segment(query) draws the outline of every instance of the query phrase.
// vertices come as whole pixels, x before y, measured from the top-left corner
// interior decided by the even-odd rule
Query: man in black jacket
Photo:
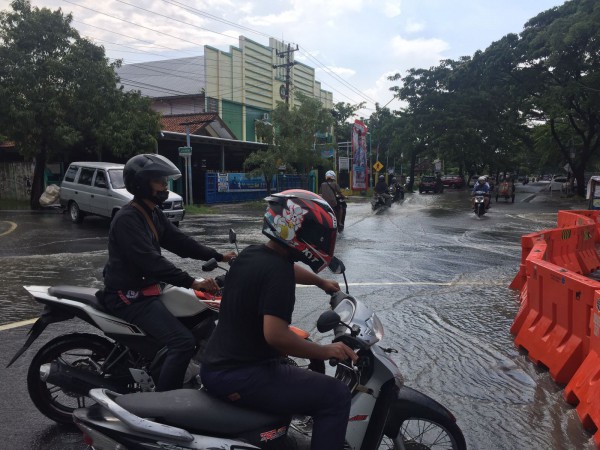
[[[179,170],[171,161],[160,155],[136,155],[125,164],[124,179],[127,190],[134,195],[134,200],[115,215],[110,227],[108,248],[109,258],[104,270],[104,305],[115,315],[139,326],[168,349],[156,386],[158,392],[182,387],[186,369],[195,349],[195,340],[191,332],[172,315],[160,300],[160,281],[177,286],[212,292],[218,288],[213,278],[198,280],[176,266],[161,254],[161,247],[182,257],[204,260],[212,258],[227,262],[235,256],[234,252],[222,254],[211,248],[201,244],[181,231],[169,221],[158,206],[168,198],[167,182],[169,178],[175,179],[182,175]]]

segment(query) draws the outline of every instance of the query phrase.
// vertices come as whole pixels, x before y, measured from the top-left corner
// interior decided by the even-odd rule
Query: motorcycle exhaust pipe
[[[59,359],[51,362],[49,366],[40,368],[40,376],[41,380],[60,387],[64,391],[73,392],[79,395],[87,396],[91,388],[103,388],[111,390],[118,393],[128,393],[127,389],[110,382],[103,377],[85,370],[70,366],[63,361]]]

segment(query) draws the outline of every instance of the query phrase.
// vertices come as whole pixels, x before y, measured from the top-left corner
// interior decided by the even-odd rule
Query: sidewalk
[[[516,193],[521,199],[517,201],[529,203],[530,202],[552,204],[556,205],[559,209],[563,208],[568,209],[587,209],[587,205],[586,200],[574,195],[568,196],[565,194],[558,191],[549,191],[549,185],[536,186],[536,188],[540,188],[535,192],[525,192],[521,190],[522,186],[516,185]]]

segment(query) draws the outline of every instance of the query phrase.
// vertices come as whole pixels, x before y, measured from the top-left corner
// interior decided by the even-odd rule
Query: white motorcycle
[[[336,363],[335,377],[347,384],[353,394],[346,436],[346,448],[356,450],[392,449],[403,450],[447,449],[460,450],[466,449],[465,439],[452,414],[438,402],[419,392],[404,385],[403,376],[388,354],[397,351],[378,345],[383,336],[383,327],[373,310],[355,298],[340,291],[332,296],[330,301],[331,309],[323,313],[318,320],[317,327],[321,333],[334,331],[333,342],[341,341],[355,350],[360,358],[354,365],[350,360]],[[176,448],[180,449],[255,449],[279,443],[285,448],[291,418],[241,408],[212,397],[203,390],[185,389],[166,392],[154,392],[120,395],[107,389],[93,389],[89,394],[97,403],[90,407],[74,411],[74,421],[84,434],[85,441],[95,450]],[[335,257],[330,267],[335,273],[343,273],[343,264]]]

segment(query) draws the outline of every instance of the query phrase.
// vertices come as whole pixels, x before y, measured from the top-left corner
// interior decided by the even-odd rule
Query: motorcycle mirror
[[[236,232],[232,229],[230,227],[229,232],[229,243],[235,244],[236,250],[236,251],[239,255],[239,249],[237,243],[237,237]]]
[[[237,242],[236,241],[237,236],[234,230],[233,229],[229,229],[229,243],[233,244]]]
[[[345,267],[342,261],[336,257],[334,255],[331,260],[328,266],[331,271],[336,274],[341,274],[345,272]]]
[[[333,330],[336,326],[340,324],[340,318],[339,314],[332,310],[329,310],[322,313],[319,318],[317,322],[317,328],[319,332],[324,333]]]
[[[202,271],[207,271],[205,272],[211,271],[218,267],[218,264],[215,258],[211,258],[211,259],[205,262],[202,266]]]

